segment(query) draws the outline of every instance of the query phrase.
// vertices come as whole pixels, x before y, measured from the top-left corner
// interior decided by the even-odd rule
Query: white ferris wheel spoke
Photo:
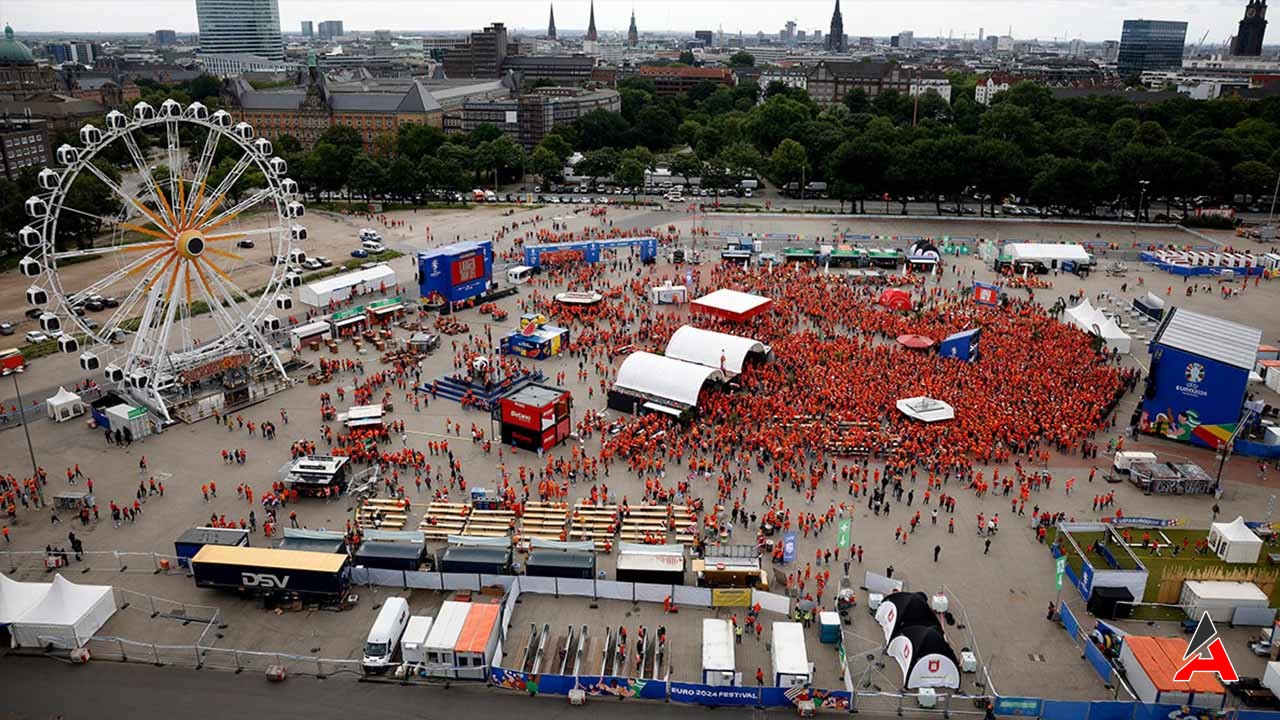
[[[151,174],[149,167],[134,138],[131,129],[122,133],[121,137],[127,148],[136,168],[139,173],[151,196],[155,201],[160,210],[161,217],[166,218],[166,222],[160,224],[170,231],[174,231],[174,220],[171,207]]]
[[[203,225],[205,220],[225,199],[227,193],[247,170],[252,165],[252,156],[246,151],[219,184],[212,193],[206,192],[206,199],[198,205],[191,215],[196,225]]]
[[[184,204],[184,215],[188,221],[195,219],[199,207],[203,200],[205,185],[215,155],[220,136],[220,133],[210,130],[206,136],[199,162],[192,180],[192,186],[195,190],[194,194],[189,194]]]

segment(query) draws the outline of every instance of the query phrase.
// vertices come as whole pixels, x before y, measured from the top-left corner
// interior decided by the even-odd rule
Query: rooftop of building
[[[16,40],[12,27],[6,24],[3,38],[0,42],[0,65],[25,65],[34,64],[34,58],[29,48],[24,44]]]

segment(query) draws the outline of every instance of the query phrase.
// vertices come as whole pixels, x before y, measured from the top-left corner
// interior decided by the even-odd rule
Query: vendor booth
[[[649,291],[649,298],[651,303],[656,305],[673,304],[684,304],[688,302],[688,291],[686,286],[682,285],[672,285],[668,283],[661,286],[651,287]]]
[[[117,609],[112,586],[98,585],[77,585],[57,574],[43,598],[9,627],[14,647],[43,647],[50,645],[62,649],[71,649],[83,646],[114,614]]]
[[[417,353],[426,354],[435,350],[439,345],[439,336],[433,333],[423,332],[416,332],[406,341],[406,345],[409,350]]]
[[[994,266],[998,272],[1009,266],[1019,274],[1025,271],[1043,274],[1056,269],[1071,271],[1090,266],[1092,262],[1092,258],[1084,247],[1078,244],[1032,243],[1010,243],[1001,248],[1001,254]]]
[[[1162,324],[1150,342],[1151,362],[1141,408],[1140,431],[1215,449],[1232,437],[1241,415],[1248,384],[1248,374],[1253,369],[1263,333],[1258,329],[1179,308],[1168,311]]]
[[[618,546],[619,553],[616,566],[616,580],[624,582],[635,582],[674,585],[684,585],[684,548],[680,545],[647,545],[634,543],[620,542]]]
[[[1140,702],[1156,703],[1215,709],[1222,709],[1226,700],[1226,691],[1221,681],[1212,673],[1201,672],[1193,673],[1188,681],[1174,681],[1173,676],[1185,662],[1187,639],[1179,637],[1157,637],[1126,635],[1120,651],[1119,663],[1125,672],[1125,678]]]
[[[338,419],[349,429],[375,428],[383,426],[385,410],[382,405],[361,405],[350,407],[347,412],[338,414]]]
[[[46,400],[46,408],[49,417],[57,422],[63,422],[82,415],[86,412],[85,404],[78,395],[67,390],[63,387],[59,387],[58,392]]]
[[[1114,319],[1107,316],[1093,306],[1088,299],[1084,299],[1081,303],[1065,310],[1065,319],[1072,325],[1089,334],[1100,337],[1109,351],[1127,355],[1130,351],[1132,338],[1121,329]]]
[[[907,267],[916,270],[932,270],[940,263],[941,255],[939,251],[932,241],[928,239],[920,239],[911,245],[907,255]]]
[[[1262,549],[1263,542],[1246,524],[1242,517],[1238,516],[1235,520],[1228,522],[1215,522],[1211,524],[1208,540],[1209,546],[1223,562],[1237,564],[1253,564],[1257,562]]]
[[[958,689],[960,685],[959,663],[954,652],[937,625],[912,625],[900,629],[888,643],[887,653],[896,661],[902,671],[904,688],[911,690],[922,688],[943,688]]]
[[[107,422],[105,426],[113,431],[119,430],[123,432],[127,429],[135,441],[151,434],[151,425],[148,421],[150,416],[147,408],[121,403],[105,408],[103,414]],[[98,422],[98,417],[95,412],[94,419]]]
[[[705,557],[692,559],[691,566],[697,586],[717,588],[754,588],[768,590],[768,573],[761,568],[760,553],[754,545],[718,545],[706,548]]]
[[[339,456],[307,455],[295,459],[289,467],[283,482],[289,487],[298,491],[300,495],[321,497],[330,494],[332,487],[339,493],[345,492],[350,474],[349,457]]]
[[[533,359],[545,359],[557,355],[566,350],[570,338],[569,329],[549,324],[546,317],[537,313],[521,315],[519,328],[510,332],[500,339],[500,350],[503,355],[512,354]]]
[[[498,400],[493,416],[500,422],[499,436],[503,445],[516,447],[535,452],[539,450],[547,451],[566,440],[572,431],[571,411],[573,398],[569,392],[559,388],[535,384],[530,384]]]
[[[338,339],[358,336],[368,328],[368,319],[362,305],[334,312],[328,320],[332,337]]]
[[[1158,322],[1163,318],[1165,310],[1165,300],[1151,292],[1148,292],[1145,297],[1137,297],[1132,300],[1132,308],[1146,317]]]
[[[425,547],[419,543],[365,540],[353,555],[353,563],[357,566],[414,572],[422,568],[426,561]]]
[[[690,306],[693,311],[709,314],[719,318],[736,322],[745,322],[767,311],[772,306],[772,300],[761,296],[728,289],[719,289],[693,301]]]
[[[290,345],[293,350],[297,351],[312,343],[324,343],[332,338],[332,327],[328,321],[318,321],[291,328],[289,332]]]
[[[448,547],[442,555],[440,562],[440,571],[447,573],[510,574],[511,570],[512,554],[510,548],[494,547],[478,547]]]

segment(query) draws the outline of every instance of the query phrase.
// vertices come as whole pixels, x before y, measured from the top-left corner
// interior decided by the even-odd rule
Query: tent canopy
[[[16,581],[0,573],[0,625],[7,625],[18,621],[21,617],[39,604],[48,593],[51,587],[51,583],[33,583]]]
[[[1118,326],[1116,322],[1091,305],[1088,299],[1084,299],[1081,303],[1065,311],[1067,317],[1073,325],[1090,334],[1100,334],[1109,350],[1125,354],[1130,352],[1132,338]]]
[[[53,581],[48,592],[42,600],[12,625],[13,643],[20,647],[38,647],[50,644],[64,648],[82,647],[111,617],[116,609],[112,586],[75,585],[58,574]]]
[[[699,310],[727,319],[741,322],[756,316],[768,309],[772,303],[771,299],[765,297],[728,289],[719,289],[692,302],[694,309]]]
[[[1003,248],[1012,261],[1038,261],[1042,262],[1063,261],[1090,262],[1090,256],[1083,246],[1076,244],[1031,243],[1010,243]]]
[[[747,356],[751,353],[767,354],[770,350],[768,346],[753,339],[701,329],[689,325],[685,325],[676,330],[669,341],[665,351],[666,357],[722,370],[731,376],[740,375]]]
[[[1219,679],[1211,673],[1198,672],[1192,674],[1187,682],[1174,681],[1173,676],[1184,663],[1187,642],[1181,638],[1173,637],[1154,637],[1130,635],[1124,638],[1124,642],[1158,692],[1205,693],[1222,694],[1226,692]],[[1126,668],[1130,673],[1136,668]]]
[[[707,381],[722,381],[726,378],[718,369],[644,352],[636,352],[628,356],[618,369],[615,387],[621,390],[656,398],[688,407],[696,406],[699,393]]]
[[[904,687],[911,689],[926,687],[940,687],[958,689],[960,682],[957,658],[938,626],[914,625],[902,629],[889,643],[888,651],[898,663],[903,673]]]
[[[1230,542],[1238,542],[1261,543],[1260,538],[1248,527],[1240,515],[1235,520],[1228,522],[1213,522],[1210,530],[1217,533],[1226,540]]]
[[[71,392],[60,386],[56,394],[46,400],[47,415],[59,422],[84,413],[86,409],[81,398],[76,394]]]
[[[1211,524],[1208,542],[1219,558],[1228,563],[1255,563],[1261,552],[1263,541],[1247,527],[1242,517],[1238,516],[1235,520],[1228,522],[1216,522]]]
[[[922,592],[895,592],[884,597],[882,603],[875,616],[883,631],[886,643],[903,628],[919,625],[940,627],[940,623],[930,606],[927,596]]]

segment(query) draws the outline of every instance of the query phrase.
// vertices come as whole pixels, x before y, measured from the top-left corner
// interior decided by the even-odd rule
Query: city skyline
[[[1020,39],[1102,41],[1118,39],[1125,19],[1187,20],[1189,42],[1197,42],[1207,30],[1209,44],[1221,44],[1234,34],[1247,0],[1203,0],[1194,3],[1177,0],[1048,0],[1036,3],[1012,0],[960,3],[953,0],[861,0],[843,3],[845,33],[851,36],[887,36],[909,28],[919,37],[976,38],[979,26],[993,34],[1011,33]],[[546,0],[499,0],[477,5],[420,3],[409,0],[373,0],[361,3],[357,12],[347,3],[325,0],[280,0],[281,27],[289,34],[304,20],[342,19],[352,32],[384,28],[411,33],[473,31],[493,22],[505,22],[510,29],[542,34],[550,5]],[[801,29],[825,29],[829,24],[835,0],[798,0],[784,4],[768,0],[707,0],[694,6],[679,0],[596,0],[596,23],[602,32],[625,34],[633,9],[646,32],[683,32],[722,27],[726,35],[774,34],[790,19]],[[195,0],[8,0],[0,18],[21,32],[144,33],[165,26],[184,34],[197,31]],[[590,0],[558,0],[560,35],[585,32]],[[421,22],[412,19],[411,6],[423,7]],[[103,9],[109,5],[112,26],[103,26]],[[752,25],[741,24],[742,17],[750,17]],[[749,13],[743,12],[745,2],[752,6]],[[929,17],[929,27],[917,21]]]

